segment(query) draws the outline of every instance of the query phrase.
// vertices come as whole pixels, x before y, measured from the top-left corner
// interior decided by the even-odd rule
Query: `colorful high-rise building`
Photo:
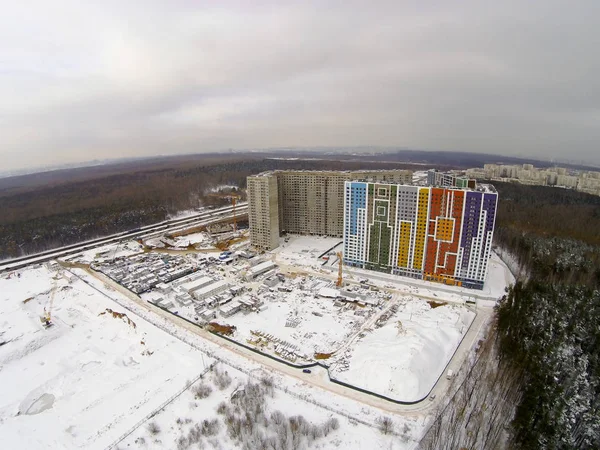
[[[463,189],[452,187],[425,187],[369,182],[349,181],[345,183],[344,214],[344,263],[351,266],[472,288],[482,289],[485,281],[491,252],[497,205],[497,194],[491,185],[480,185],[475,189]]]

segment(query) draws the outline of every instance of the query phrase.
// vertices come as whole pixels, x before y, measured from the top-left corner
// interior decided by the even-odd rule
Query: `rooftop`
[[[200,296],[221,288],[226,288],[224,287],[229,285],[228,284],[227,280],[222,280],[209,284],[194,292],[195,295]]]

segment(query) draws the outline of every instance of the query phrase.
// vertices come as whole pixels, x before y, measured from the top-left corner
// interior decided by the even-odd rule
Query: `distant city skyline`
[[[3,172],[84,163],[95,160],[281,147],[395,147],[481,153],[600,165],[600,79],[600,59],[595,48],[600,34],[596,24],[600,9],[598,2],[586,0],[570,4],[557,0],[527,2],[486,0],[429,4],[392,1],[274,2],[229,1],[209,2],[175,1],[90,2],[29,0],[5,5],[0,20],[0,154]]]
[[[366,147],[361,149],[350,147],[317,147],[248,149],[223,149],[219,151],[209,151],[202,153],[186,153],[167,155],[160,154],[156,155],[126,156],[119,158],[110,158],[50,165],[34,165],[22,168],[4,170],[0,169],[0,178],[47,172],[51,171],[82,168],[125,163],[133,161],[141,161],[158,158],[192,157],[222,153],[248,155],[255,153],[273,154],[285,158],[285,153],[289,152],[296,156],[298,152],[303,152],[308,160],[316,155],[320,158],[327,154],[337,153],[344,156],[355,155],[384,154],[389,153],[393,156],[397,152],[407,151],[406,149],[401,149],[378,147]],[[490,164],[497,163],[513,164],[505,161],[510,158],[517,158],[523,162],[532,161],[546,165],[557,166],[561,165],[576,166],[600,169],[600,163],[596,164],[586,161],[555,158],[515,157],[476,152],[463,152],[448,150],[443,153],[462,155],[466,153],[482,157],[489,156]],[[434,154],[440,150],[424,150],[412,149],[408,151],[424,155],[429,153]],[[434,168],[440,165],[433,163],[423,163],[406,160],[406,164],[424,164],[424,166]],[[396,160],[395,163],[402,163],[403,161]],[[514,165],[522,162],[515,161]]]

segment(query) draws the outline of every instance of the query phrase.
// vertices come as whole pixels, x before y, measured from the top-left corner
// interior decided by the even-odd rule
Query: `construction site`
[[[442,394],[473,348],[496,300],[512,280],[508,267],[492,254],[485,289],[478,291],[414,280],[344,265],[343,240],[336,236],[281,234],[278,247],[267,251],[252,247],[246,210],[237,211],[237,195],[219,193],[230,206],[202,213],[208,218],[164,229],[160,223],[139,237],[87,247],[54,260],[5,273],[0,280],[5,297],[0,320],[9,325],[1,334],[0,363],[3,377],[14,377],[34,360],[39,369],[24,377],[20,388],[4,400],[3,410],[34,417],[49,410],[83,418],[66,434],[71,445],[100,448],[119,436],[107,431],[129,413],[140,420],[174,393],[169,386],[174,382],[180,386],[215,359],[230,360],[233,354],[246,361],[235,367],[248,368],[248,359],[271,365],[274,370],[297,371],[307,383],[329,389],[332,382],[398,406],[423,403],[425,409],[435,406],[436,394]],[[117,419],[97,408],[86,409],[75,378],[94,388],[98,398],[114,398],[111,378],[122,386],[116,392],[141,409],[138,414],[123,406]],[[153,373],[153,381],[143,389],[134,382],[143,373]],[[96,422],[103,423],[107,432],[95,436]],[[50,361],[48,355],[60,348],[59,361]],[[123,349],[116,358],[111,350],[116,344]],[[172,366],[178,367],[176,380],[169,373]],[[2,416],[2,420],[16,421],[11,414]],[[57,387],[65,383],[72,387],[63,391]],[[183,330],[191,336],[182,344]],[[211,343],[209,353],[200,351]],[[185,349],[193,342],[193,353]],[[50,432],[59,441],[58,433]]]
[[[236,214],[237,193],[214,193],[232,205],[231,217],[213,220],[210,224],[184,226],[132,242],[124,242],[98,250],[84,252],[58,261],[64,266],[84,269],[106,284],[123,288],[132,295],[190,323],[286,363],[301,366],[317,364],[328,369],[329,377],[398,401],[412,402],[425,398],[432,389],[474,320],[476,312],[472,305],[497,298],[508,279],[506,267],[494,260],[489,276],[488,290],[468,297],[465,289],[458,287],[440,287],[422,280],[407,280],[391,275],[344,265],[343,242],[339,237],[283,234],[277,248],[269,251],[257,251],[250,241],[246,217]],[[50,312],[44,312],[45,326],[51,326]]]
[[[107,259],[106,254],[90,264],[87,270],[105,282],[114,283],[161,309],[211,332],[288,364],[302,367],[316,363],[328,369],[329,377],[396,401],[411,402],[425,398],[442,374],[476,315],[459,290],[443,292],[423,281],[420,287],[399,283],[397,277],[382,278],[343,265],[342,243],[338,238],[294,235],[286,235],[277,249],[269,252],[256,253],[246,238],[247,232],[232,224],[221,224],[216,232],[194,228],[140,242],[141,252]],[[188,239],[188,245],[179,247],[175,245],[181,239]],[[66,264],[75,264],[78,258],[69,258]],[[190,239],[198,241],[192,250]]]

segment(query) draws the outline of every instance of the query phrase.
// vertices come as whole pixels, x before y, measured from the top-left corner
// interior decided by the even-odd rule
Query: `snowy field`
[[[1,276],[0,281],[0,341],[7,342],[0,347],[0,441],[6,449],[89,448],[104,448],[139,420],[151,412],[203,370],[203,360],[199,352],[122,308],[77,278],[72,283],[43,266]],[[52,317],[55,325],[46,330],[41,325],[39,317],[47,305],[54,285],[56,289]],[[121,318],[113,316],[107,309],[128,315]]]
[[[190,245],[198,246],[196,245],[202,243],[209,239],[207,233],[203,232],[199,232],[193,233],[183,236],[177,237],[175,239],[178,247],[187,247]]]
[[[342,442],[350,442],[349,447],[338,446],[338,442],[315,442],[309,447],[326,449],[341,448],[404,449],[414,449],[428,421],[427,414],[418,414],[399,415],[387,413],[375,407],[352,399],[354,395],[341,395],[322,390],[319,386],[336,387],[326,380],[326,374],[320,369],[314,369],[312,374],[307,375],[269,360],[276,367],[288,371],[287,375],[267,368],[238,354],[240,352],[224,350],[223,343],[227,348],[232,346],[217,338],[212,342],[189,332],[144,310],[130,301],[121,298],[140,315],[157,324],[164,325],[170,332],[175,333],[191,345],[226,361],[225,370],[236,380],[236,372],[241,372],[256,382],[266,373],[273,378],[276,392],[275,398],[284,393],[284,398],[299,400],[299,414],[306,412],[306,420],[316,424],[314,417],[320,418],[322,413],[319,408],[334,414],[344,426],[343,418],[349,419],[350,431],[346,429]],[[180,416],[183,420],[188,417],[210,418],[214,413],[207,407],[194,406],[188,394],[184,394],[172,404],[179,405],[171,417],[175,422],[161,419],[162,413],[156,419],[161,425],[166,424],[162,429],[178,427],[176,421]],[[391,418],[394,424],[394,437],[379,436],[377,430],[379,421],[383,416]],[[134,440],[143,436],[146,445],[153,446],[149,442],[147,422],[133,434]],[[100,288],[102,283],[78,268],[73,271]],[[195,423],[185,421],[181,429],[186,431],[188,438]],[[169,439],[183,433],[177,433],[165,440],[165,436],[156,438],[161,443],[154,442],[154,448],[158,448]],[[386,407],[389,403],[370,398],[370,402]],[[296,414],[295,410],[290,410],[277,406],[289,416]],[[239,447],[225,447],[211,444],[205,447],[226,449]],[[307,384],[302,379],[312,378],[317,385]],[[373,431],[364,430],[364,440],[360,424],[367,426]],[[356,427],[356,433],[349,437],[352,441],[346,439],[346,433],[352,433]],[[253,359],[255,354],[249,352],[241,352]],[[170,404],[164,411],[171,411]],[[129,448],[122,444],[119,448]]]
[[[244,373],[230,367],[217,365],[214,369],[174,401],[121,443],[119,448],[131,448],[158,449],[171,448],[181,450],[190,448],[225,449],[242,448],[240,441],[245,443],[247,449],[273,448],[367,449],[390,449],[401,450],[415,447],[411,437],[418,425],[411,420],[395,424],[395,435],[384,435],[376,428],[362,424],[298,398],[280,389],[271,389],[262,385],[261,378],[276,383],[265,371],[259,371],[256,378],[251,379]],[[265,390],[254,394],[252,399],[260,412],[249,411],[247,392],[249,382]],[[296,443],[299,447],[271,446],[275,443],[283,444],[289,441]],[[236,421],[239,417],[246,421],[244,427],[236,428]],[[296,423],[302,424],[297,428],[291,427]]]
[[[476,314],[462,306],[448,305],[433,308],[424,300],[405,297],[399,303],[398,311],[390,317],[385,325],[367,332],[342,354],[336,355],[330,371],[332,378],[352,384],[399,401],[417,401],[427,396],[446,366],[474,318]]]
[[[280,246],[272,251],[275,256],[275,260],[280,263],[309,267],[315,270],[320,269],[323,260],[318,259],[320,255],[338,245],[342,241],[341,238],[288,235],[288,243],[282,237],[280,241]],[[336,251],[342,248],[340,245]]]
[[[393,436],[384,436],[377,430],[377,421],[386,414],[376,408],[304,383],[298,377],[274,373],[243,357],[177,326],[136,304],[129,295],[123,295],[80,268],[59,274],[55,270],[39,266],[2,276],[0,280],[0,352],[0,438],[4,448],[105,448],[137,424],[142,423],[118,448],[192,448],[178,443],[181,437],[190,437],[204,421],[220,418],[219,433],[204,437],[205,448],[229,449],[242,448],[241,444],[231,437],[222,415],[216,414],[216,407],[223,401],[229,402],[233,391],[251,380],[257,383],[262,372],[274,377],[275,391],[267,396],[259,435],[273,438],[283,431],[272,414],[281,411],[292,428],[293,416],[303,416],[302,433],[295,436],[311,448],[334,448],[413,449],[426,423],[425,415],[403,417],[390,415],[395,425]],[[202,382],[211,385],[212,392],[206,399],[194,398],[196,384],[150,420],[143,420],[203,371],[204,365],[214,360],[193,347],[229,362],[219,364],[232,378],[231,385],[221,391],[210,374]],[[317,333],[309,343],[311,351],[319,350],[318,344],[337,334],[343,336],[353,315],[350,311],[338,326],[330,322],[333,309],[331,300],[313,300],[326,302],[323,309],[309,303],[305,306],[323,315],[310,317]],[[52,314],[55,325],[45,331],[38,319],[49,302],[54,286],[56,292]],[[282,321],[281,328],[297,334],[303,325],[288,327]],[[328,427],[327,422],[334,417],[340,428]],[[149,431],[151,422],[159,425],[160,432]],[[297,304],[304,303],[298,287]],[[107,309],[127,315],[114,317]],[[278,301],[267,303],[275,312]],[[91,286],[77,277],[83,277]]]
[[[215,337],[198,336],[192,324],[185,330],[171,321],[166,313],[145,310],[145,304],[133,295],[80,269],[71,269],[93,286],[55,267],[39,266],[0,276],[0,441],[7,448],[104,448],[197,377],[214,358],[223,360],[219,367],[228,372],[232,383],[221,390],[213,373],[197,384],[209,385],[211,392],[206,398],[196,398],[196,384],[120,444],[119,448],[193,448],[190,437],[203,442],[206,448],[242,448],[227,425],[226,414],[216,412],[220,402],[230,403],[233,392],[244,388],[248,380],[259,381],[256,371],[262,371],[249,352]],[[476,315],[461,304],[468,300],[497,298],[514,279],[505,264],[493,254],[485,290],[475,291],[344,267],[346,287],[360,304],[319,297],[316,292],[333,287],[338,265],[331,261],[329,270],[323,268],[320,254],[340,250],[338,238],[292,236],[270,255],[286,278],[280,283],[272,272],[250,281],[241,280],[250,262],[242,258],[229,265],[209,264],[205,271],[212,277],[244,289],[234,298],[260,298],[262,306],[226,317],[217,309],[217,322],[237,327],[233,339],[298,364],[314,361],[317,353],[324,357],[331,377],[403,402],[425,398],[440,376]],[[317,377],[323,389],[330,385],[324,368],[315,368],[312,374],[269,374],[276,377],[275,392],[266,396],[255,437],[275,438],[284,431],[272,416],[278,410],[288,417],[305,415],[304,434],[295,437],[311,448],[413,448],[425,424],[425,414],[409,418],[396,416],[396,437],[382,436],[373,424],[380,412],[348,397],[323,395],[324,391],[299,381],[304,376]],[[134,243],[95,249],[83,253],[82,263],[136,253],[141,249]],[[53,326],[45,331],[39,319],[54,292]],[[194,304],[184,307],[174,302],[173,311],[194,320]],[[204,420],[211,421],[217,429],[198,436]],[[170,295],[151,290],[141,298],[154,300]],[[200,233],[181,237],[202,245],[204,239]],[[336,417],[340,428],[323,431],[328,420]],[[357,281],[366,277],[377,293]],[[211,348],[208,357],[196,349]],[[152,430],[149,422],[155,422],[160,431]]]

